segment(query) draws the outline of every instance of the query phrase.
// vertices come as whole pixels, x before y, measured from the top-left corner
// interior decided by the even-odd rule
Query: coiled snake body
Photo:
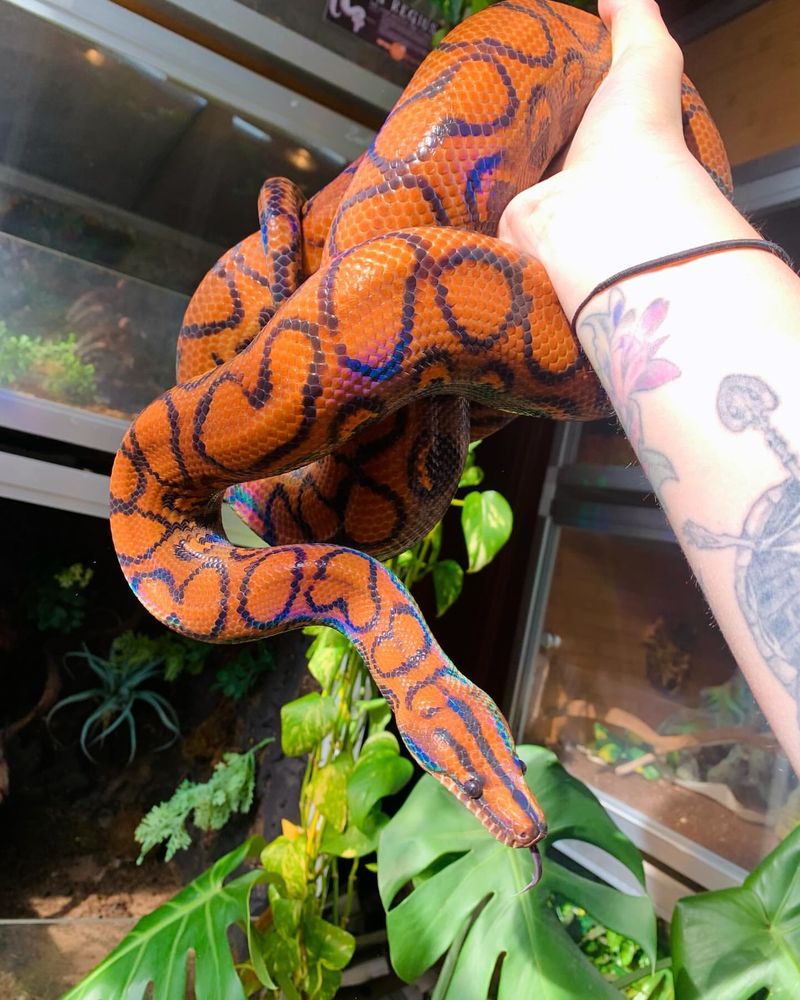
[[[487,9],[457,27],[421,66],[366,154],[308,203],[286,179],[266,182],[259,200],[260,230],[229,251],[206,276],[189,305],[179,341],[178,385],[143,410],[120,447],[112,475],[111,524],[121,566],[137,596],[158,619],[184,634],[212,642],[243,642],[311,623],[332,625],[352,639],[394,712],[401,735],[415,759],[458,796],[496,838],[513,846],[533,846],[546,832],[542,811],[528,788],[506,723],[493,701],[459,672],[439,648],[411,597],[377,558],[402,550],[437,523],[455,492],[470,436],[482,437],[515,414],[588,420],[608,413],[607,399],[566,322],[541,264],[495,238],[500,213],[515,194],[535,182],[575,129],[609,62],[609,39],[597,17],[542,0],[512,0]],[[725,188],[729,171],[719,137],[694,89],[684,80],[683,107],[688,145]],[[220,529],[220,502],[226,490],[233,505],[271,546],[251,550],[231,544]]]

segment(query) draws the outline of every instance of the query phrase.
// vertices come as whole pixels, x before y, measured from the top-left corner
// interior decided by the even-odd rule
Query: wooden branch
[[[670,752],[710,745],[741,743],[768,750],[777,748],[778,742],[772,733],[759,731],[749,727],[719,727],[702,731],[670,735],[660,734],[644,721],[626,710],[616,707],[609,708],[604,714],[592,703],[582,700],[573,700],[553,720],[553,724],[573,718],[595,720],[604,725],[629,731],[638,739],[654,748],[651,753],[620,765],[614,770],[618,775],[626,774]]]
[[[10,788],[10,777],[5,752],[8,742],[34,720],[48,711],[56,701],[61,689],[61,682],[58,661],[52,653],[47,652],[47,673],[44,687],[41,695],[35,706],[21,718],[0,729],[0,804],[7,798]]]

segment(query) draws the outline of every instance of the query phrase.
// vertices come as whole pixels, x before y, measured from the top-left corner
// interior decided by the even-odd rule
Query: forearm
[[[798,682],[800,671],[800,563],[792,546],[800,534],[800,409],[800,394],[795,390],[800,359],[800,284],[786,265],[761,250],[734,250],[629,278],[596,297],[582,310],[578,328],[580,340],[606,387],[620,419],[654,487],[732,651],[795,769],[800,773],[800,740]],[[723,231],[719,238],[749,234]]]
[[[800,549],[800,464],[800,394],[795,390],[800,363],[800,281],[784,263],[764,251],[739,249],[701,257],[676,266],[652,268],[594,297],[580,312],[576,330],[660,499],[732,651],[790,759],[800,775],[799,677],[800,673],[800,568]],[[502,217],[498,235],[542,260],[566,314],[571,318],[591,289],[621,270],[705,244],[760,236],[724,197],[684,144],[680,108],[682,59],[652,0],[599,0],[599,12],[612,31],[612,66],[588,108],[560,172],[515,197]]]

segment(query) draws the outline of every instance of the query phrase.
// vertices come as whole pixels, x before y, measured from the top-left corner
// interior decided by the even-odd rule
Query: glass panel
[[[135,925],[136,919],[113,915],[99,918],[53,919],[40,921],[32,918],[15,923],[0,924],[0,996],[22,1000],[49,1000],[60,996],[72,987],[106,956]],[[136,907],[143,915],[148,911],[140,906]],[[159,901],[154,899],[150,905],[157,905]]]
[[[310,3],[288,3],[284,0],[236,0],[245,6],[276,21],[394,83],[403,86],[410,79],[414,68],[413,64],[394,53],[390,43],[394,40],[391,30],[393,22],[401,19],[400,14],[412,25],[425,20],[441,23],[441,12],[438,5],[430,0],[416,0],[412,3],[388,2],[381,0],[361,0],[360,4],[343,5],[350,9],[346,14],[341,3],[336,0],[316,0]],[[359,9],[364,13],[364,21],[388,22],[384,44],[373,44],[364,39],[364,22],[358,32],[354,28],[361,20],[358,16]],[[331,15],[330,19],[324,16],[326,7]]]
[[[156,67],[140,63],[58,27],[18,7],[0,2],[0,368],[4,387],[127,419],[174,380],[174,341],[187,298],[210,265],[229,246],[257,228],[257,194],[265,176],[290,176],[309,194],[325,184],[342,168],[333,153],[303,147],[266,121],[251,121],[208,95],[195,92]]]
[[[760,213],[754,213],[752,221],[765,238],[775,242],[782,246],[796,263],[800,258],[800,203],[788,206],[782,206],[776,209],[766,210]]]
[[[563,528],[545,618],[539,696],[530,707],[524,739],[551,745],[571,772],[595,788],[625,802],[640,814],[643,827],[652,819],[738,865],[749,870],[800,820],[800,789],[718,630],[710,624],[709,612],[677,545],[621,538]]]
[[[126,419],[145,406],[174,380],[175,338],[187,301],[187,296],[54,251],[0,232],[0,384],[15,391]]]
[[[630,467],[639,465],[638,459],[625,436],[617,419],[614,417],[607,420],[589,422],[581,426],[575,462],[581,463]]]

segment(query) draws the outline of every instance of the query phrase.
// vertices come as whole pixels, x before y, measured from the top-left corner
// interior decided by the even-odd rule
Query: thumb
[[[656,138],[659,142],[683,145],[680,101],[683,58],[680,48],[667,30],[655,0],[599,0],[599,12],[611,35],[612,59],[610,70],[597,91],[578,130],[566,161],[566,167],[575,166],[584,159],[592,160],[598,146],[636,138],[645,139]]]
[[[661,15],[658,3],[653,0],[599,0],[598,13],[612,36],[613,61],[617,61],[627,51],[640,49],[644,46],[651,46],[657,49],[672,41]]]

